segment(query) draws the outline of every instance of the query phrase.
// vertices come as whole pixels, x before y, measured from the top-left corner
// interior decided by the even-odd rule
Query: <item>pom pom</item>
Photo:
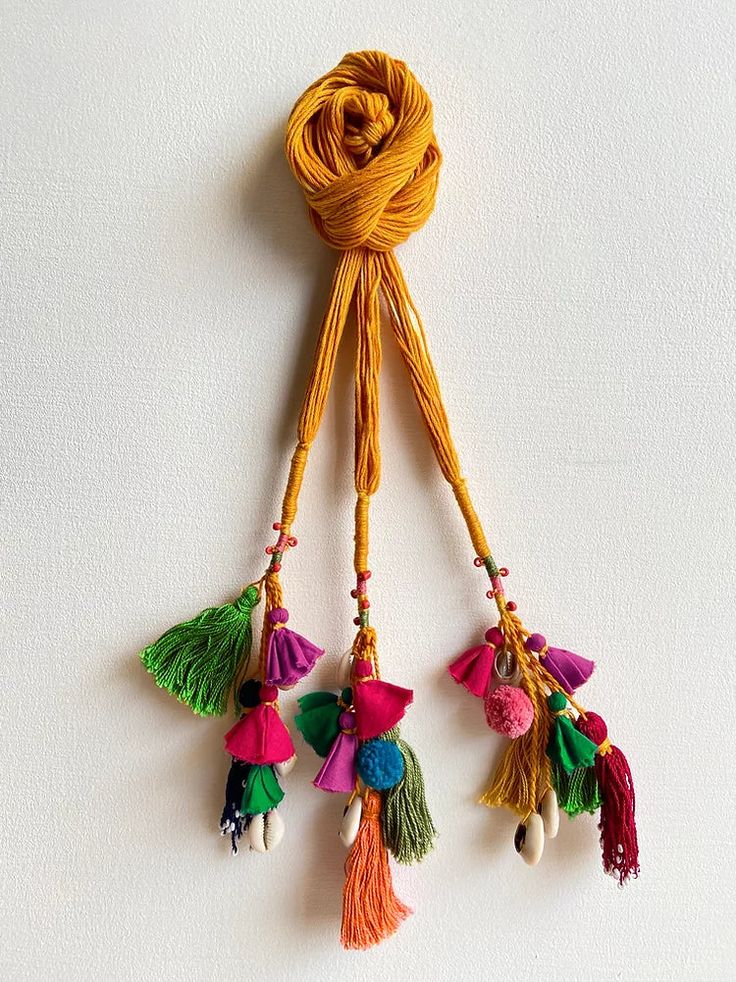
[[[404,774],[405,765],[403,756],[399,748],[395,743],[377,739],[372,739],[363,744],[359,750],[357,766],[359,776],[366,785],[376,790],[385,790],[393,787],[400,782]]]
[[[244,709],[251,709],[258,705],[261,700],[260,696],[261,682],[257,679],[253,678],[244,682],[240,687],[238,695],[238,701],[240,706]]]
[[[534,719],[534,709],[531,701],[522,688],[508,685],[501,685],[489,694],[485,700],[485,710],[487,723],[495,731],[511,739],[515,739],[528,731]]]

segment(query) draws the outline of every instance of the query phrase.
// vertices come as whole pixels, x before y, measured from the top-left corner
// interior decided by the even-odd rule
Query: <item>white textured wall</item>
[[[734,719],[734,125],[736,12],[730,0],[687,2],[390,2],[6,0],[1,17],[3,482],[1,973],[7,980],[478,979],[724,979],[733,977]],[[639,794],[642,878],[622,892],[601,873],[593,819],[567,823],[536,872],[522,866],[510,845],[515,820],[473,804],[501,748],[474,701],[448,681],[443,666],[486,628],[489,608],[451,495],[439,477],[390,342],[383,383],[385,480],[375,504],[373,607],[387,676],[416,688],[416,702],[403,730],[420,754],[442,838],[424,866],[396,872],[397,890],[417,911],[395,938],[369,954],[343,953],[338,944],[342,851],[334,836],[343,803],[310,788],[317,760],[304,748],[282,809],[289,837],[272,857],[230,856],[216,831],[227,761],[221,749],[224,721],[201,721],[155,689],[136,661],[136,651],[175,620],[228,596],[260,570],[285,479],[295,417],[334,258],[312,233],[280,150],[285,119],[296,96],[349,49],[379,46],[408,61],[433,97],[444,164],[435,216],[399,253],[427,329],[471,489],[528,626],[600,662],[584,700],[603,713],[633,763]],[[326,685],[351,636],[351,382],[346,356],[307,476],[285,587],[294,622],[329,649],[309,685]]]

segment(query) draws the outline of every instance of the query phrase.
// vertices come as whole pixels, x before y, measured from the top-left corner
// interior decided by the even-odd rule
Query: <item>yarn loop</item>
[[[404,63],[376,50],[346,54],[341,63],[310,86],[295,104],[287,127],[286,154],[292,170],[304,192],[315,229],[326,243],[339,251],[362,247],[378,252],[389,252],[422,226],[433,211],[441,154],[434,135],[432,105],[426,92]]]

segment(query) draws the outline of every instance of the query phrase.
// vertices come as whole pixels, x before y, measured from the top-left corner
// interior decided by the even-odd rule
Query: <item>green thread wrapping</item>
[[[483,563],[488,573],[490,579],[492,579],[500,575],[500,571],[491,555],[490,554],[483,558]]]
[[[383,806],[381,810],[381,823],[384,842],[398,862],[405,864],[421,861],[433,847],[433,841],[437,834],[426,801],[424,780],[418,760],[411,746],[399,737],[399,728],[395,727],[381,735],[381,739],[395,742],[401,751],[405,765],[404,776],[398,784],[383,794]]]
[[[568,773],[563,767],[557,764],[552,764],[552,782],[556,792],[559,806],[572,818],[584,813],[594,813],[601,807],[602,799],[594,767],[583,767],[575,769],[572,773]]]
[[[246,780],[240,809],[241,815],[250,815],[261,814],[276,808],[286,794],[281,788],[271,765],[252,765],[250,769]]]
[[[250,656],[252,641],[251,615],[260,598],[258,588],[251,584],[235,601],[216,608],[208,608],[192,619],[171,628],[163,636],[143,650],[140,656],[145,667],[154,677],[157,684],[186,704],[197,714],[203,716],[224,715],[227,710],[230,690],[238,676],[243,674]]]

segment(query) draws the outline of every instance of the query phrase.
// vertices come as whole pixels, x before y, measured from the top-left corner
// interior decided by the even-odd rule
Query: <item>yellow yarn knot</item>
[[[390,251],[423,225],[433,210],[441,155],[433,130],[432,107],[428,95],[404,63],[376,50],[347,54],[337,67],[320,78],[297,100],[288,123],[285,148],[289,164],[307,199],[311,219],[322,240],[337,250],[347,250],[363,246],[378,252]]]
[[[609,738],[606,738],[599,746],[597,751],[600,756],[604,756],[612,751],[612,744]]]

